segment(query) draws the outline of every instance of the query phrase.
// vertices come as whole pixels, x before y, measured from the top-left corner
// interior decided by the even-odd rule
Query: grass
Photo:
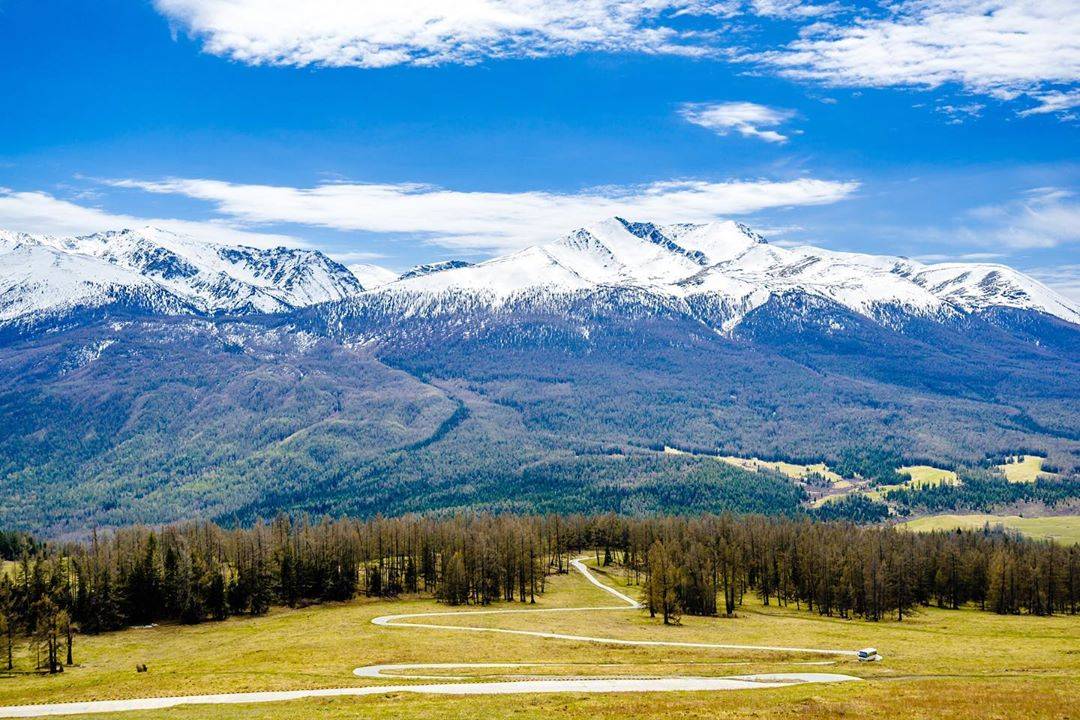
[[[1002,471],[1008,481],[1019,483],[1033,483],[1042,472],[1042,468],[1045,458],[1033,455],[1011,456],[1010,461],[995,467]]]
[[[757,458],[744,458],[732,456],[720,456],[718,459],[744,469],[754,471],[765,469],[773,470],[793,479],[803,479],[812,474],[818,474],[833,483],[848,483],[841,476],[830,469],[823,463],[804,465],[796,464],[780,461],[764,461]]]
[[[938,486],[943,484],[952,485],[959,484],[958,476],[954,471],[923,465],[904,466],[897,469],[897,473],[909,475],[911,479],[903,485],[919,488],[929,486]]]
[[[866,682],[741,692],[620,695],[556,695],[501,697],[443,697],[396,694],[269,704],[193,707],[103,717],[160,718],[284,719],[297,717],[426,718],[622,718],[627,717],[830,718],[838,716],[992,718],[1064,718],[1080,689],[1080,617],[1002,617],[969,609],[957,611],[926,609],[901,623],[840,620],[790,608],[763,607],[750,596],[737,618],[684,618],[681,627],[666,627],[639,611],[625,611],[472,617],[467,623],[574,632],[624,638],[856,648],[874,644],[887,657],[884,663],[860,664],[846,658],[815,670],[860,675]],[[0,679],[0,705],[232,691],[333,687],[368,683],[350,675],[355,666],[389,662],[536,661],[552,665],[525,673],[651,675],[682,673],[722,675],[807,670],[797,663],[823,659],[794,654],[613,646],[492,634],[375,627],[369,621],[377,615],[448,609],[424,598],[393,602],[363,600],[298,610],[277,609],[263,618],[241,618],[195,626],[167,626],[78,638],[76,658],[79,664],[58,676],[31,675],[27,657],[19,656],[21,673]],[[553,577],[538,608],[611,603],[611,598],[575,575]],[[605,573],[609,583],[627,586],[627,577],[619,571]],[[138,661],[149,665],[149,673],[135,673]]]
[[[885,502],[885,496],[889,491],[907,488],[919,488],[944,484],[953,485],[962,483],[954,471],[926,465],[914,465],[897,468],[898,473],[910,475],[910,479],[901,483],[880,485],[872,487],[865,485],[857,486],[847,481],[843,481],[846,485],[834,484],[834,488],[842,489],[849,488],[849,492],[824,496],[811,503],[811,507],[819,507],[826,503],[841,499],[852,493],[861,493],[871,500]]]
[[[957,528],[981,528],[988,524],[993,527],[1000,525],[1035,538],[1054,539],[1062,543],[1071,544],[1080,543],[1080,516],[1026,517],[1011,515],[987,515],[983,514],[955,515],[949,514],[923,517],[903,523],[904,525],[916,531],[951,530]]]

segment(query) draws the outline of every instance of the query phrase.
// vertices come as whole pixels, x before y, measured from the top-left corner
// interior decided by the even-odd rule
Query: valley
[[[94,720],[1071,720],[1080,713],[1080,5],[1080,0],[350,0],[166,0],[0,3],[0,427],[0,717]]]
[[[349,678],[353,667],[386,663],[460,663],[467,647],[467,663],[526,663],[520,667],[422,668],[421,674],[440,676],[439,682],[463,682],[446,676],[465,676],[469,682],[490,683],[501,678],[646,677],[667,678],[689,675],[706,678],[783,673],[827,673],[857,676],[860,682],[714,692],[592,694],[565,689],[559,694],[537,694],[514,700],[516,717],[624,717],[628,708],[642,712],[675,711],[693,718],[721,711],[732,717],[833,717],[864,712],[988,718],[1020,713],[1033,718],[1054,718],[1077,690],[1078,666],[1068,650],[1080,641],[1080,627],[1075,616],[1019,617],[927,608],[901,622],[866,623],[825,617],[792,608],[743,608],[736,619],[686,617],[680,627],[666,627],[636,611],[590,612],[575,611],[489,616],[484,626],[572,634],[586,621],[589,634],[660,642],[777,645],[854,649],[874,644],[886,657],[881,663],[859,663],[850,658],[727,648],[616,645],[493,633],[463,633],[448,629],[388,627],[371,622],[378,616],[397,613],[450,612],[443,624],[471,623],[467,608],[456,613],[421,597],[388,602],[366,599],[296,610],[276,609],[264,618],[238,618],[196,626],[166,625],[79,638],[79,663],[57,677],[27,673],[22,657],[17,674],[0,679],[0,706],[231,692],[298,691],[343,687],[385,687],[385,691],[364,697],[322,697],[264,704],[215,705],[215,718],[283,718],[314,712],[327,717],[425,717],[431,714],[461,719],[505,709],[505,700],[473,694],[452,696],[403,692],[402,684],[431,684],[433,679],[409,679],[409,671],[393,670],[381,677]],[[537,610],[612,604],[612,597],[577,573],[552,577]],[[92,717],[204,717],[208,706],[191,705],[161,710],[98,714]],[[619,569],[590,566],[603,584],[634,594]],[[969,700],[974,687],[983,700],[974,706]],[[148,673],[135,673],[136,662],[147,663]]]

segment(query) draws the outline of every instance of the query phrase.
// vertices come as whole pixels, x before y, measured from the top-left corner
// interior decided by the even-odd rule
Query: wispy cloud
[[[403,235],[446,247],[487,252],[514,249],[551,240],[574,228],[615,214],[661,222],[704,221],[768,209],[834,203],[852,195],[858,189],[858,182],[803,179],[783,181],[764,180],[715,182],[696,180],[663,181],[641,186],[603,187],[574,193],[532,192],[463,192],[424,184],[324,184],[309,188],[239,184],[207,179],[169,179],[161,181],[113,180],[111,185],[156,193],[180,195],[206,201],[229,222],[250,227],[269,224],[288,223],[341,230]]]
[[[1080,264],[1063,264],[1051,267],[1036,267],[1027,269],[1026,272],[1076,302],[1080,303]]]
[[[750,102],[726,102],[724,103],[686,103],[680,106],[679,113],[686,121],[711,130],[722,136],[734,131],[745,137],[751,137],[774,143],[785,143],[788,137],[771,128],[777,127],[794,117],[795,113],[789,110],[774,108]]]
[[[1018,113],[1022,116],[1053,113],[1065,113],[1080,105],[1080,89],[1065,91],[1049,91],[1031,96],[1040,104]]]
[[[334,0],[154,0],[155,7],[180,31],[198,39],[206,52],[247,64],[264,65],[378,68],[399,65],[475,64],[489,59],[546,57],[584,52],[667,54],[726,60],[736,58],[788,77],[839,86],[933,88],[953,83],[966,92],[1010,101],[1024,94],[1040,104],[1022,113],[1065,112],[1075,103],[1075,84],[1080,77],[1080,16],[1074,0],[892,0],[860,5],[799,0],[505,0],[353,2]],[[778,46],[775,33],[763,33],[754,18],[770,18],[799,33],[796,40]]]
[[[489,58],[552,56],[589,50],[696,55],[710,52],[700,33],[676,29],[674,20],[680,15],[725,17],[737,11],[742,3],[732,0],[422,0],[398,0],[394,2],[322,0],[300,2],[256,0],[154,0],[156,8],[178,26],[203,41],[206,52],[251,64],[377,68],[402,64],[435,65],[449,63],[473,63]]]
[[[995,260],[1006,257],[1004,253],[990,252],[970,252],[957,254],[941,253],[933,253],[918,255],[912,258],[919,261],[929,263],[946,262],[977,262]]]
[[[937,110],[949,117],[948,123],[956,125],[962,124],[967,120],[979,117],[986,105],[980,103],[946,104],[937,105]]]
[[[970,228],[969,232],[983,242],[1016,249],[1057,247],[1061,245],[1080,242],[1080,204],[1070,190],[1052,187],[1030,189],[1023,197],[1002,204],[982,206],[969,212],[969,217],[978,223],[978,227]]]
[[[834,14],[844,10],[840,2],[832,2],[814,3],[801,0],[750,0],[750,8],[755,14],[766,17],[793,19],[817,18]]]
[[[293,236],[245,230],[220,220],[202,222],[164,218],[151,218],[113,213],[61,199],[43,191],[19,192],[0,187],[0,228],[21,232],[64,236],[84,234],[113,229],[140,228],[148,225],[175,231],[204,241],[257,247],[302,246],[307,244]]]
[[[1075,0],[903,0],[886,6],[885,14],[856,16],[841,22],[818,22],[805,27],[799,39],[782,48],[748,55],[744,58],[765,65],[788,77],[825,82],[831,85],[859,87],[936,87],[952,82],[967,91],[1010,100],[1024,93],[1036,98],[1052,96],[1053,85],[1074,84],[1080,77],[1080,17]]]
[[[331,258],[340,263],[345,264],[358,263],[382,259],[386,257],[385,253],[370,251],[349,251],[347,252],[332,252],[328,254]]]

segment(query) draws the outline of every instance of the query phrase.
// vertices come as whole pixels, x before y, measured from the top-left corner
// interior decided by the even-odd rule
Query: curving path
[[[771,652],[789,652],[837,656],[857,657],[856,650],[734,644],[666,641],[630,640],[617,638],[476,626],[450,625],[412,621],[420,618],[461,617],[531,613],[557,613],[638,610],[643,605],[622,592],[603,583],[593,575],[579,558],[569,563],[591,583],[622,601],[622,605],[559,608],[433,612],[392,615],[376,617],[371,622],[377,625],[471,632],[479,632],[522,635],[544,638],[619,645],[762,651]]]
[[[244,704],[288,701],[301,699],[398,693],[465,695],[523,694],[575,692],[589,693],[717,691],[777,688],[800,684],[846,682],[860,679],[849,675],[825,673],[786,673],[717,677],[588,677],[566,678],[522,677],[492,681],[468,681],[468,677],[455,677],[440,675],[386,675],[390,671],[540,667],[546,663],[435,663],[380,665],[357,668],[353,674],[362,678],[442,680],[436,683],[369,686],[287,691],[252,692],[0,707],[0,718],[22,718],[162,709],[185,705]],[[518,610],[494,610],[421,613],[383,616],[372,619],[373,624],[388,627],[408,627],[473,632],[491,632],[618,645],[657,646],[794,652],[846,656],[856,655],[856,651],[831,649],[636,640],[497,628],[410,622],[419,618],[526,613],[621,611],[641,609],[641,603],[598,580],[578,558],[570,564],[591,583],[622,602],[613,606]],[[821,661],[804,664],[830,664]]]

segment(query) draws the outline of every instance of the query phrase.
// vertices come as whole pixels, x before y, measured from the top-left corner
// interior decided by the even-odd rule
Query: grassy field
[[[968,515],[942,515],[922,517],[908,522],[903,525],[918,531],[949,530],[957,528],[981,528],[987,524],[994,526],[1000,525],[1036,538],[1052,538],[1061,542],[1071,544],[1080,543],[1080,516],[1032,517],[1023,517],[1012,515],[997,515],[972,514]]]
[[[773,470],[793,479],[803,479],[812,474],[819,474],[834,483],[848,483],[841,476],[830,469],[823,463],[808,465],[802,465],[779,461],[765,461],[754,458],[744,458],[732,456],[720,456],[718,459],[741,468],[754,471],[765,469]]]
[[[937,486],[942,484],[955,485],[959,483],[956,472],[931,466],[921,465],[905,466],[896,469],[899,473],[909,475],[911,479],[904,485],[912,487]]]
[[[1008,462],[997,466],[1009,481],[1018,483],[1027,482],[1034,482],[1041,473],[1045,458],[1031,455],[1023,455],[1010,458],[1014,462]]]
[[[885,501],[885,497],[888,492],[905,488],[919,488],[944,484],[953,485],[960,484],[960,480],[954,471],[926,465],[915,465],[896,468],[898,473],[910,475],[910,479],[901,483],[879,485],[872,487],[866,484],[856,485],[849,481],[841,481],[845,484],[834,484],[834,488],[841,489],[849,489],[848,493],[838,493],[821,497],[811,502],[811,507],[819,507],[823,504],[841,499],[852,493],[859,493],[874,501]]]
[[[20,656],[20,673],[0,679],[0,705],[236,691],[330,687],[401,681],[359,680],[350,674],[355,666],[396,662],[547,662],[549,667],[528,669],[528,674],[581,675],[723,675],[807,670],[850,674],[865,677],[865,682],[750,691],[624,695],[567,694],[505,697],[445,697],[396,694],[265,704],[192,707],[94,717],[282,719],[309,716],[327,717],[464,718],[487,717],[540,718],[710,717],[763,718],[903,717],[908,718],[1064,718],[1080,689],[1080,617],[1002,617],[973,610],[948,611],[928,608],[901,623],[848,621],[773,606],[765,609],[752,598],[734,619],[686,617],[680,627],[665,627],[637,610],[475,617],[467,623],[644,639],[855,648],[874,645],[887,657],[883,663],[861,664],[847,658],[822,667],[799,664],[823,658],[796,654],[615,646],[501,635],[412,628],[380,628],[369,624],[375,615],[447,609],[428,600],[362,601],[297,610],[275,610],[269,616],[193,626],[166,626],[78,639],[75,667],[56,677],[28,673],[28,658]],[[611,603],[611,599],[577,575],[553,577],[539,608]],[[621,572],[606,576],[612,584],[626,585]],[[138,661],[149,665],[149,673],[135,673]]]

